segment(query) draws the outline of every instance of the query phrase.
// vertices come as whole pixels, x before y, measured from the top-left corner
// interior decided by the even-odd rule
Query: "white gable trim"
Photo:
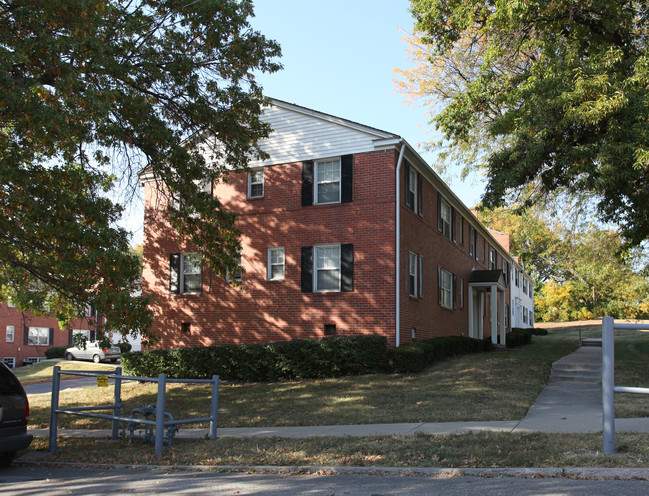
[[[260,146],[271,158],[264,160],[251,160],[249,167],[257,167],[359,153],[375,151],[379,147],[383,149],[393,147],[398,143],[398,136],[384,131],[302,107],[272,99],[272,105],[264,109],[261,119],[270,125],[273,130],[269,138],[261,141]]]

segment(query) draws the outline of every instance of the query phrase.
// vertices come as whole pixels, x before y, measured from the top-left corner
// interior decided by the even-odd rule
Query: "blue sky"
[[[283,70],[273,74],[258,76],[266,95],[397,134],[406,139],[430,163],[433,157],[423,152],[421,144],[436,137],[423,108],[402,103],[405,98],[394,89],[395,68],[406,68],[411,65],[407,58],[404,35],[412,32],[414,21],[409,11],[409,0],[255,0],[255,17],[250,19],[252,27],[281,45]],[[459,198],[469,207],[478,202],[484,186],[475,182],[462,182],[457,177],[445,178]],[[128,209],[124,224],[134,232],[133,243],[141,243],[143,215],[141,201]]]

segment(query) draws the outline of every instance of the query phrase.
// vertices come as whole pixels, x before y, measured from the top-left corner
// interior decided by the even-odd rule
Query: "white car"
[[[114,363],[121,357],[121,352],[120,348],[112,344],[103,347],[98,341],[85,341],[85,347],[83,343],[66,349],[65,356],[67,360],[79,359],[80,360],[91,360],[96,363],[106,360],[109,360]]]

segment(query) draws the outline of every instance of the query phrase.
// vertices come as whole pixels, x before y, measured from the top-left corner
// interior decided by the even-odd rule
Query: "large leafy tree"
[[[493,229],[510,234],[510,245],[512,253],[519,255],[524,266],[536,281],[535,308],[537,320],[579,320],[592,317],[611,316],[618,318],[645,318],[649,313],[649,281],[647,277],[646,252],[640,248],[624,248],[624,240],[617,231],[592,225],[558,221],[563,217],[537,208],[532,208],[517,213],[514,209],[498,208],[479,212],[479,219]]]
[[[534,194],[525,198],[530,202],[558,191],[590,196],[595,203],[601,220],[619,225],[626,241],[637,245],[649,236],[649,56],[647,44],[649,32],[649,3],[641,0],[411,0],[411,10],[416,20],[416,35],[412,40],[412,55],[421,63],[413,70],[404,72],[403,88],[409,95],[425,98],[435,116],[434,121],[452,152],[448,157],[461,160],[470,167],[483,168],[488,179],[484,201],[487,206],[499,205],[524,185],[532,185]]]
[[[0,0],[0,291],[25,309],[55,312],[63,324],[90,304],[109,317],[110,328],[124,332],[146,331],[151,322],[145,301],[134,297],[140,272],[137,256],[128,247],[128,233],[115,226],[122,209],[112,198],[116,182],[135,184],[138,172],[146,168],[172,197],[183,199],[169,212],[178,234],[199,247],[207,264],[222,272],[233,265],[238,242],[234,219],[201,185],[216,181],[224,170],[243,169],[250,158],[263,155],[257,144],[270,130],[259,119],[264,100],[254,72],[278,70],[279,46],[251,28],[248,18],[254,14],[249,0]]]

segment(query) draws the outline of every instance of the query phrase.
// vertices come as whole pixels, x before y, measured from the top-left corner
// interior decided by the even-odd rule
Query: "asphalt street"
[[[325,471],[317,474],[239,473],[166,470],[148,470],[49,468],[26,466],[0,470],[0,486],[3,496],[23,496],[39,494],[58,496],[79,494],[86,496],[135,493],[139,495],[173,494],[191,496],[204,495],[217,496],[246,495],[283,496],[298,495],[321,496],[394,496],[409,495],[413,496],[434,495],[454,496],[465,495],[496,496],[504,495],[577,496],[641,496],[645,496],[649,490],[649,482],[634,480],[577,480],[566,478],[469,477],[414,475],[416,476],[356,474],[328,475]]]

